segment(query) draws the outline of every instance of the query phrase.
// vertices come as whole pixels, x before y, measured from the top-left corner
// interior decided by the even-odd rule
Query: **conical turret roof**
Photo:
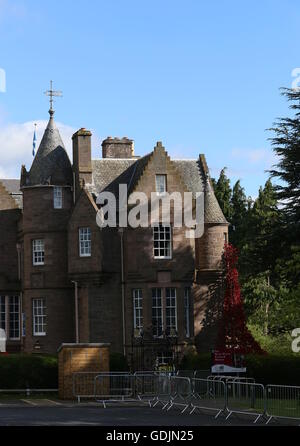
[[[50,118],[39,147],[29,172],[27,173],[24,186],[45,185],[51,184],[56,185],[72,185],[72,167],[59,132],[54,121],[54,111],[50,109]]]
[[[228,223],[221,209],[217,199],[214,192],[208,172],[206,175],[205,188],[204,202],[205,214],[205,223],[213,223],[228,224]]]

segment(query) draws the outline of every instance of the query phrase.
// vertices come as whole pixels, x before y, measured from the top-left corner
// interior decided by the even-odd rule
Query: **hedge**
[[[0,355],[0,389],[23,389],[29,387],[29,388],[52,389],[58,388],[58,361],[57,356],[33,354],[9,354],[7,355]],[[126,371],[129,369],[125,358],[122,354],[112,353],[110,356],[110,370],[117,371]]]
[[[246,358],[247,376],[254,377],[256,382],[264,384],[296,385],[300,386],[300,355],[280,355],[268,354],[266,355],[247,355]],[[210,369],[211,365],[211,356],[208,352],[203,354],[190,354],[184,357],[179,368],[184,370]]]
[[[11,354],[7,355],[0,355],[0,389],[12,389],[16,388],[23,389],[28,386],[31,388],[58,388],[58,364],[56,356],[33,354]]]

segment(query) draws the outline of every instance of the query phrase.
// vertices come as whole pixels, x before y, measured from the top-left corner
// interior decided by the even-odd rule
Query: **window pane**
[[[45,303],[44,299],[33,299],[33,334],[36,335],[45,335],[46,333],[46,322]]]
[[[163,317],[162,296],[162,289],[158,288],[153,288],[152,291],[152,318],[153,336],[161,336],[163,332]]]
[[[3,328],[1,329],[6,330],[6,319],[5,302],[5,296],[0,296],[0,328]]]
[[[79,253],[81,257],[87,256],[91,256],[91,232],[90,228],[86,227],[88,228],[80,228],[79,231]]]
[[[156,192],[159,194],[165,193],[166,191],[166,175],[162,175],[158,174],[160,175],[156,175]]]
[[[55,188],[54,186],[53,192],[54,208],[57,209],[61,209],[62,207],[62,187],[56,186]]]
[[[43,265],[44,263],[44,240],[40,239],[37,239],[32,241],[33,257],[33,265]]]
[[[184,306],[185,324],[185,333],[186,337],[190,337],[190,288],[188,287],[186,287],[184,291]]]
[[[19,296],[9,296],[9,338],[12,339],[18,339],[20,336],[20,324],[19,303]]]
[[[143,311],[142,294],[142,290],[140,289],[134,289],[133,292],[133,307],[134,325],[134,329],[139,331],[139,334],[143,327]]]
[[[177,315],[176,294],[176,288],[166,288],[166,333],[169,335],[176,335],[177,329]]]
[[[153,239],[154,247],[153,245],[154,253],[154,257],[157,258],[171,258],[171,227],[160,224],[161,225],[154,226],[153,229]]]

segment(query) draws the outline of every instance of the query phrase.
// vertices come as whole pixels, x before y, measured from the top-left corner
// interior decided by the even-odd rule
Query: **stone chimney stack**
[[[109,137],[102,141],[102,158],[134,158],[134,141],[127,138],[128,137],[119,138],[115,138]]]
[[[74,177],[76,196],[77,197],[80,190],[84,185],[92,183],[92,173],[91,150],[91,139],[92,133],[84,128],[80,128],[72,137],[73,143],[73,167]]]

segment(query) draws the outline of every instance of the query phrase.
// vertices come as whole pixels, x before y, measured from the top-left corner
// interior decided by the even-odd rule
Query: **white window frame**
[[[164,224],[156,224],[153,228],[153,254],[155,259],[172,259],[172,226]],[[169,233],[169,239],[166,238],[169,231]],[[170,228],[167,232],[166,228]]]
[[[32,246],[33,264],[34,266],[43,265],[45,264],[45,253],[44,240],[42,239],[36,239],[32,240]]]
[[[135,336],[137,331],[139,332],[139,337],[141,334],[141,332],[143,328],[143,302],[142,289],[133,289],[133,314],[134,330]]]
[[[169,287],[165,288],[165,309],[166,327],[166,331],[168,336],[176,336],[177,334],[178,327],[177,308],[177,291],[175,287]]]
[[[190,330],[190,318],[191,292],[191,288],[189,287],[185,287],[184,290],[184,312],[185,332],[185,336],[186,338],[190,338],[191,335]]]
[[[82,257],[91,257],[91,229],[88,227],[82,227],[80,228],[79,229],[79,256]]]
[[[46,336],[46,310],[45,299],[43,298],[35,298],[33,299],[32,300],[32,314],[33,332],[33,336]]]
[[[167,175],[163,174],[156,174],[155,177],[155,181],[156,191],[157,195],[162,196],[160,195],[165,195],[167,191]]]
[[[25,337],[26,335],[26,315],[24,311],[21,316],[21,325],[22,333],[22,337]]]
[[[62,209],[63,207],[63,188],[60,186],[54,186],[53,191],[53,203],[54,209]]]
[[[163,309],[164,305],[163,303],[164,297],[163,292],[163,288],[152,288],[151,290],[152,294],[151,298],[152,298],[152,325],[153,337],[154,337],[158,338],[162,336],[164,331],[164,318]],[[161,324],[158,330],[158,324],[153,323],[155,321],[153,320],[160,321],[161,321]],[[160,299],[160,305],[158,300],[158,299]]]
[[[14,340],[12,341],[20,340],[21,329],[20,322],[20,295],[0,295],[0,319],[1,323],[0,328],[4,329],[8,340]],[[12,335],[12,331],[17,331],[18,336]],[[16,314],[16,318],[12,316]]]
[[[0,298],[0,328],[2,328],[6,333],[7,335],[7,307],[6,300],[7,296],[3,295],[1,295]]]

